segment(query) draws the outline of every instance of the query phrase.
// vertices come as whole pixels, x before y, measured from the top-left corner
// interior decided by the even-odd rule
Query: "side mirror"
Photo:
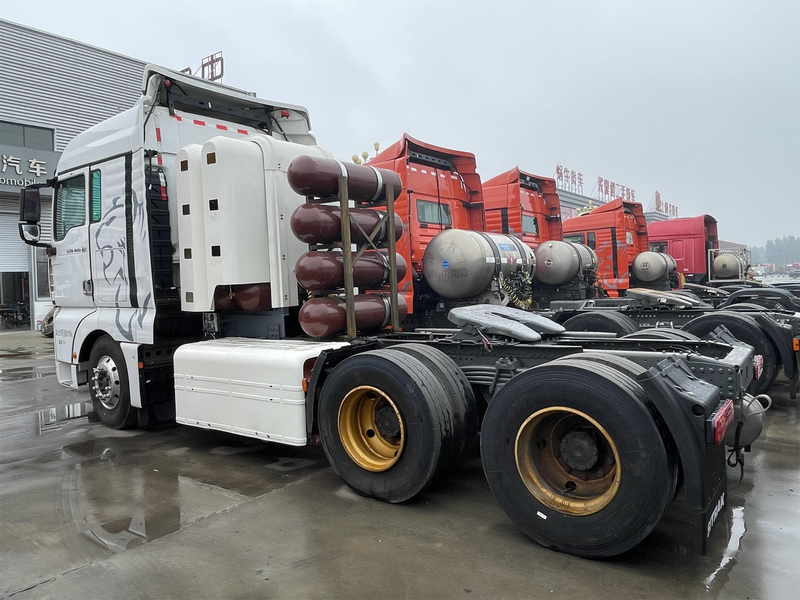
[[[20,237],[27,245],[38,245],[40,238],[40,228],[38,224],[34,223],[18,223]]]
[[[41,213],[40,191],[38,187],[30,187],[21,189],[20,198],[20,221],[28,223],[37,223],[40,221]]]

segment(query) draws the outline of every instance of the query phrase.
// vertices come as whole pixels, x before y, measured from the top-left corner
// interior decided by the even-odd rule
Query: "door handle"
[[[92,283],[91,279],[85,279],[87,280],[83,280],[82,284],[83,292],[86,295],[92,295]]]

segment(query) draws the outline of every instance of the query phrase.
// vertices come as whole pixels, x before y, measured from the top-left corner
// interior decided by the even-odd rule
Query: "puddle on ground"
[[[178,439],[164,443],[168,435],[134,440],[112,437],[82,441],[62,446],[60,459],[72,461],[71,468],[65,473],[57,511],[66,530],[93,552],[120,553],[179,530],[188,524],[218,512],[229,509],[251,498],[279,489],[320,466],[319,452],[305,448],[286,448],[257,441],[236,445],[226,436],[189,431],[181,436],[183,440],[194,440],[191,446]]]
[[[83,402],[70,404],[48,408],[37,412],[37,435],[42,435],[54,431],[60,430],[66,423],[80,419],[85,418],[91,410],[91,404]]]
[[[0,375],[0,383],[24,380],[52,376],[56,374],[55,370],[50,369],[46,371],[33,371],[25,373],[18,373],[6,375]]]
[[[728,543],[719,566],[707,577],[704,583],[707,591],[718,590],[728,581],[730,570],[735,564],[740,550],[743,537],[746,532],[746,528],[744,514],[744,507],[734,507],[732,510],[731,529]]]

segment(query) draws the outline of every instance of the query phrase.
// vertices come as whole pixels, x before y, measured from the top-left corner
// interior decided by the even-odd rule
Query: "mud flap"
[[[673,357],[663,361],[637,379],[653,402],[665,427],[669,432],[680,458],[684,480],[682,498],[670,513],[684,531],[691,532],[691,544],[702,554],[706,553],[708,540],[714,525],[720,517],[727,497],[727,475],[724,444],[708,443],[708,420],[720,404],[719,390],[716,386],[696,378],[682,360]]]

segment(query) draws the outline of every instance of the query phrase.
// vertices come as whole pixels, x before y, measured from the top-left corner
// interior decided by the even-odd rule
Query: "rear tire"
[[[103,424],[116,429],[124,429],[135,425],[138,419],[138,410],[130,404],[130,395],[129,378],[123,354],[118,343],[108,336],[102,336],[95,343],[90,354],[90,363],[92,370],[89,375],[90,394],[94,409]]]
[[[721,325],[725,326],[736,339],[753,347],[755,354],[763,356],[763,371],[760,377],[752,381],[747,391],[754,395],[765,393],[770,389],[778,375],[778,356],[776,350],[756,320],[744,313],[718,311],[700,316],[683,326],[683,330],[701,337],[705,336]]]
[[[320,395],[319,415],[320,433],[324,450],[335,472],[355,491],[365,496],[393,503],[407,501],[445,474],[458,450],[455,445],[452,408],[442,383],[433,371],[417,358],[395,349],[368,351],[348,358],[335,367],[326,380]]]
[[[490,404],[482,427],[481,448],[485,473],[493,494],[507,514],[527,535],[546,547],[579,556],[595,558],[617,555],[637,545],[650,533],[660,519],[671,497],[673,477],[659,428],[639,397],[638,385],[628,377],[606,365],[576,360],[572,362],[555,362],[531,369],[513,378],[494,398]],[[570,472],[557,470],[571,459]]]
[[[599,310],[588,312],[580,313],[568,319],[563,325],[567,331],[605,332],[610,333],[614,333],[618,336],[634,333],[639,330],[637,323],[631,318],[617,311],[605,310]]]
[[[404,343],[392,346],[392,349],[415,357],[424,363],[437,377],[445,385],[453,412],[453,435],[456,451],[452,457],[453,462],[447,470],[447,475],[459,469],[470,456],[477,443],[480,424],[477,404],[472,387],[467,378],[452,358],[436,348],[424,344]]]

